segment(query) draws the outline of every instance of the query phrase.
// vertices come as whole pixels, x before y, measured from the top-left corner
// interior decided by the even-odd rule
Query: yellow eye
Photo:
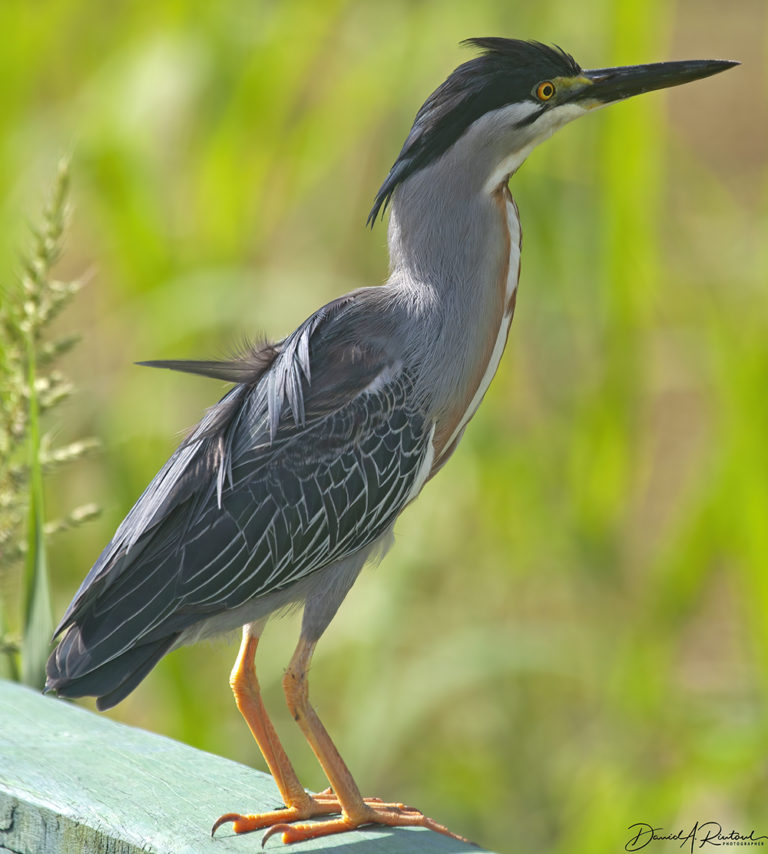
[[[552,98],[555,93],[555,85],[550,81],[542,81],[536,88],[535,93],[537,98],[542,101],[546,101]]]

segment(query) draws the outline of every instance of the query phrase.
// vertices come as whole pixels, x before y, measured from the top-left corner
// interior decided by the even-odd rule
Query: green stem
[[[24,592],[25,596],[21,675],[23,683],[41,689],[45,681],[45,665],[50,648],[51,636],[53,628],[44,531],[44,500],[42,470],[40,459],[40,441],[39,406],[35,388],[36,374],[35,329],[30,328],[27,339],[27,375],[29,391],[29,430],[28,437],[30,498],[29,502]]]

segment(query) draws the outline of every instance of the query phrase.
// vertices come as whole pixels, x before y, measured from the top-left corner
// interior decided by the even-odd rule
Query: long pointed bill
[[[695,80],[714,75],[740,63],[727,60],[689,60],[657,63],[644,65],[588,70],[582,71],[583,77],[589,81],[583,88],[573,92],[570,100],[582,103],[585,107],[598,106],[650,91],[679,85]]]

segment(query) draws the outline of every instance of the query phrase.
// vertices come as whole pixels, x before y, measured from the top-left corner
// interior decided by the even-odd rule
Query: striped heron
[[[376,196],[368,221],[371,226],[389,208],[390,275],[384,285],[357,289],[323,306],[283,340],[254,347],[228,362],[145,362],[222,379],[235,386],[209,410],[144,491],[86,577],[55,632],[64,635],[49,660],[47,688],[65,697],[96,696],[99,709],[110,708],[130,693],[167,651],[242,625],[243,641],[230,681],[238,705],[275,779],[285,807],[257,815],[225,814],[213,827],[232,821],[236,833],[265,827],[288,843],[374,823],[448,830],[414,809],[363,796],[309,701],[307,675],[314,648],[367,560],[387,550],[397,517],[452,455],[497,370],[514,312],[520,264],[521,223],[507,183],[535,146],[569,122],[613,101],[713,75],[737,63],[720,60],[680,61],[584,71],[567,52],[540,43],[499,38],[469,39],[480,54],[456,68],[421,107],[402,149]],[[268,616],[296,602],[304,608],[299,642],[283,678],[287,704],[326,774],[331,787],[316,796],[303,789],[264,709],[253,659]]]

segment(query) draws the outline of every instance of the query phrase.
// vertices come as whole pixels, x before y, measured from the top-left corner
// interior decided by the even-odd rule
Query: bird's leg
[[[310,823],[290,824],[286,822],[272,826],[265,835],[262,844],[273,834],[282,833],[282,842],[289,843],[351,830],[365,824],[379,824],[391,826],[422,826],[465,841],[417,810],[403,804],[385,803],[375,798],[363,798],[349,770],[309,701],[307,673],[316,642],[308,640],[303,633],[284,677],[283,684],[289,710],[300,727],[331,784],[332,793],[324,793],[331,803],[336,800],[341,816]]]
[[[284,808],[256,815],[245,815],[230,813],[221,816],[214,824],[212,834],[224,823],[233,821],[234,830],[239,833],[266,827],[278,823],[309,818],[313,816],[338,811],[338,802],[327,793],[314,797],[308,794],[300,783],[264,707],[255,670],[254,658],[260,635],[258,627],[253,624],[244,626],[241,647],[230,677],[230,682],[237,706],[251,731],[275,781],[284,803]]]

